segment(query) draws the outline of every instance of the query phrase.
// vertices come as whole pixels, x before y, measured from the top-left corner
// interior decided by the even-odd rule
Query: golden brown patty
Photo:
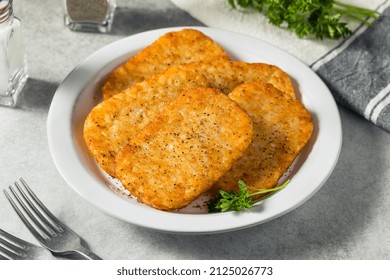
[[[155,117],[171,102],[177,97],[178,93],[183,90],[201,86],[207,87],[208,83],[206,79],[194,71],[179,72],[173,68],[164,73],[152,77],[144,82],[138,83],[132,87],[130,91],[118,94],[102,102],[92,109],[85,122],[84,127],[84,139],[91,154],[103,170],[115,177],[115,157],[125,144],[135,136]]]
[[[236,87],[244,83],[262,82],[269,83],[281,91],[286,93],[292,97],[295,97],[295,91],[291,80],[288,74],[281,69],[273,65],[262,63],[250,63],[234,61],[220,61],[212,63],[207,62],[203,63],[194,63],[183,66],[187,69],[195,69],[209,81],[211,87],[222,90],[226,94],[230,93]]]
[[[131,58],[124,64],[115,70],[108,78],[102,89],[104,100],[124,90],[134,84],[142,81],[161,71],[166,69],[173,65],[184,64],[194,62],[208,61],[229,60],[228,56],[222,48],[210,38],[199,31],[190,29],[186,29],[176,32],[170,32],[160,37],[150,45]]]
[[[251,118],[253,125],[253,141],[243,157],[235,163],[231,169],[213,186],[213,190],[217,190],[221,189],[227,191],[238,190],[237,180],[242,180],[247,184],[253,187],[266,189],[274,187],[299,153],[309,140],[313,130],[310,114],[298,99],[292,98],[269,84],[261,83],[253,83],[240,86],[233,90],[228,96],[244,109]]]
[[[183,92],[126,145],[118,155],[116,159],[116,175],[123,185],[127,189],[142,202],[162,210],[170,210],[184,207],[210,188],[232,165],[239,158],[244,154],[252,139],[252,125],[249,116],[233,101],[218,90],[207,88],[197,88]]]
[[[135,84],[130,88],[98,104],[89,114],[84,125],[84,136],[88,149],[99,165],[110,175],[115,176],[115,157],[122,147],[136,135],[182,91],[197,87],[211,87],[221,90],[225,93],[229,93],[238,85],[248,82],[268,82],[291,96],[295,96],[293,87],[289,76],[279,68],[268,64],[218,61],[213,63],[194,63],[172,67],[151,77],[143,82]]]

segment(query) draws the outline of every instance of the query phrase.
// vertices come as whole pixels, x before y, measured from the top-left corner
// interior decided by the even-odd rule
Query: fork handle
[[[74,251],[76,253],[88,260],[102,260],[102,258],[101,258],[92,252],[88,249],[84,247],[80,247],[80,248]]]

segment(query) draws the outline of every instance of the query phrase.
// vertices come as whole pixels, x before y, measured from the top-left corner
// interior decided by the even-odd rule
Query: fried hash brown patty
[[[166,69],[173,65],[184,64],[193,62],[229,60],[228,56],[222,48],[210,38],[199,31],[190,29],[186,29],[176,32],[170,32],[160,37],[150,45],[131,58],[124,64],[115,70],[108,78],[102,89],[104,100],[124,90],[134,84],[142,81],[161,71]]]
[[[115,178],[115,157],[124,145],[136,135],[182,91],[192,88],[201,87],[209,87],[221,90],[225,93],[231,92],[235,87],[246,82],[267,82],[272,84],[277,88],[291,96],[295,96],[293,87],[289,76],[278,67],[262,63],[226,62],[219,61],[212,63],[194,63],[172,67],[151,77],[143,82],[137,83],[130,88],[102,102],[92,109],[84,124],[84,138],[89,151],[103,170]]]
[[[247,184],[253,187],[265,189],[274,187],[299,153],[309,140],[313,131],[313,127],[310,114],[298,99],[292,98],[269,84],[261,83],[253,83],[251,84],[245,84],[234,89],[228,96],[244,109],[251,118],[253,125],[253,139],[251,144],[243,157],[236,161],[232,168],[219,180],[213,185],[213,190],[238,191],[237,180],[242,180]]]
[[[252,139],[252,125],[249,117],[244,110],[220,91],[208,88],[197,88],[183,92],[123,148],[116,158],[116,175],[123,185],[127,189],[142,202],[158,209],[169,210],[181,208],[187,205],[210,188],[232,165],[239,158],[244,154]]]

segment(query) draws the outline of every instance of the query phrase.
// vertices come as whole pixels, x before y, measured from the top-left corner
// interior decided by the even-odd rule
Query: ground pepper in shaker
[[[95,32],[106,33],[110,31],[113,21],[116,4],[116,0],[65,0],[65,23],[68,28],[74,31]]]
[[[12,0],[0,0],[0,105],[13,107],[13,106],[17,105],[17,100],[20,93],[27,80],[27,66],[25,56],[25,51],[23,42],[22,25],[20,20],[14,16]]]

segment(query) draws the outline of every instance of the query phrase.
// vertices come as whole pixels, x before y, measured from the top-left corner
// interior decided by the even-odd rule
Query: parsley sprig
[[[312,35],[319,39],[327,38],[334,39],[344,38],[350,35],[351,31],[348,27],[346,22],[341,21],[341,17],[347,17],[356,20],[365,24],[370,24],[368,18],[376,19],[380,14],[376,11],[359,7],[332,0],[227,0],[234,9],[238,6],[245,8],[253,8],[268,17],[269,22],[277,26],[282,26],[294,31],[300,38]]]
[[[209,213],[225,212],[230,210],[237,211],[242,210],[246,208],[250,208],[256,203],[267,198],[272,195],[276,192],[284,188],[289,184],[290,180],[287,181],[281,185],[273,188],[267,189],[256,189],[247,185],[242,180],[238,180],[239,191],[232,191],[228,192],[220,190],[215,198],[209,200],[207,204]],[[253,196],[266,193],[268,194],[256,200],[251,199]],[[248,190],[251,189],[251,192]]]

